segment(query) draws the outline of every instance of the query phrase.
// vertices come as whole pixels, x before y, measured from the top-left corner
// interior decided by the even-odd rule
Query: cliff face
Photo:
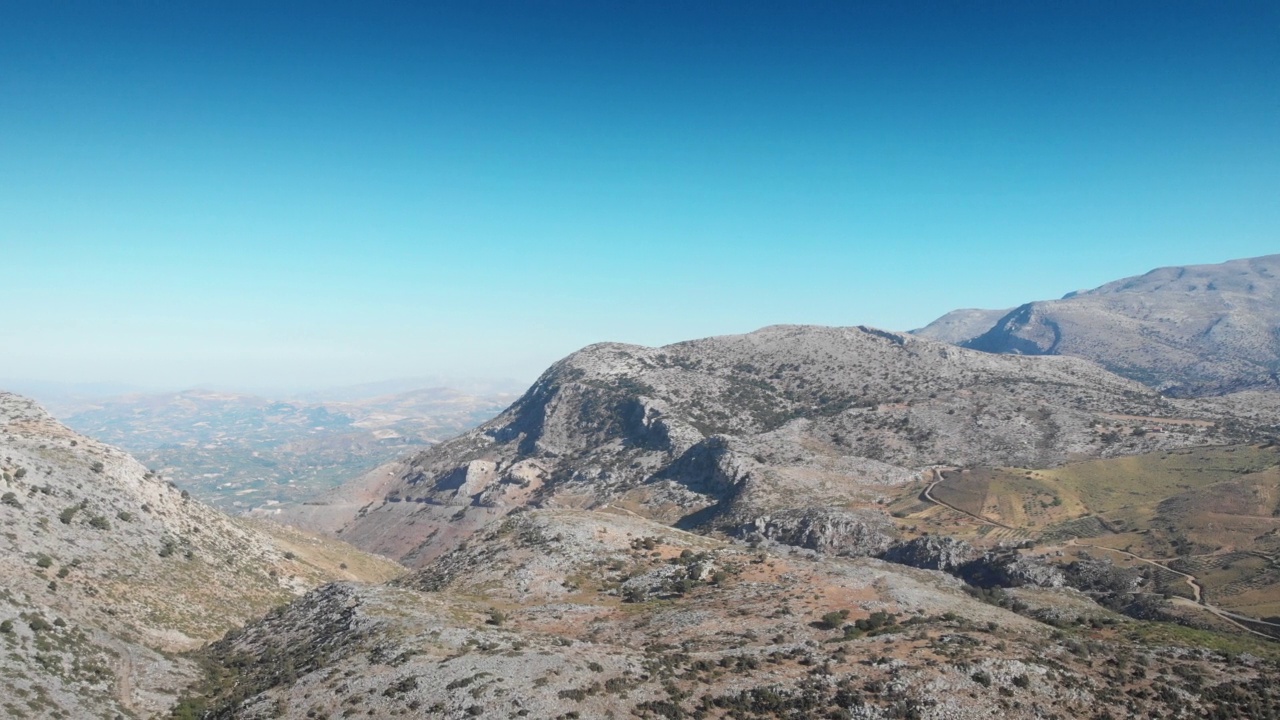
[[[780,512],[819,508],[868,509],[930,465],[1053,465],[1073,457],[1129,453],[1218,440],[1247,429],[1197,428],[1154,436],[1106,434],[1103,429],[1152,417],[1221,418],[1216,408],[1172,399],[1077,359],[993,355],[876,329],[779,326],[744,335],[710,338],[658,348],[605,344],[589,347],[553,365],[514,406],[484,426],[371,475],[311,505],[279,515],[286,522],[320,518],[348,542],[415,564],[423,564],[513,508],[527,506],[597,507],[610,504],[680,527],[726,529]]]

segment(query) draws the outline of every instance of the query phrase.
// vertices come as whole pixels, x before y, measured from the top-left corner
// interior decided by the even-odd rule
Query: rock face
[[[881,557],[887,561],[924,569],[947,571],[954,571],[978,558],[980,554],[973,546],[964,541],[942,536],[923,536],[888,548]]]
[[[965,339],[959,336],[973,332],[974,310],[949,314],[916,333],[992,353],[1075,356],[1089,359],[1112,371],[1171,394],[1186,396],[1224,393],[1247,389],[1280,387],[1280,254],[1213,265],[1159,268],[1141,276],[1120,280],[1057,300],[1028,303],[1008,312],[985,329]]]
[[[957,569],[957,574],[971,584],[980,587],[999,587],[1003,588],[1029,586],[1052,588],[1060,588],[1067,585],[1067,578],[1061,570],[1035,556],[1023,555],[1013,551],[1002,550],[985,552],[981,557]]]
[[[826,508],[809,508],[783,511],[770,516],[763,516],[736,529],[734,534],[748,540],[770,540],[784,544],[813,550],[824,554],[846,556],[875,556],[887,549],[893,541],[895,534],[891,525],[882,512],[866,511],[857,513]]]
[[[309,543],[337,553],[340,543],[295,535],[293,542],[231,518],[186,496],[123,452],[70,431],[29,400],[0,391],[0,574],[4,579],[0,599],[0,717],[131,717],[163,712],[195,674],[193,663],[165,652],[194,648],[272,607],[328,580],[359,575],[339,571],[337,557],[330,563],[313,561]],[[390,577],[392,565],[347,549],[340,559],[358,567],[357,557],[387,571],[373,577]]]
[[[1222,441],[1268,420],[1262,416],[1244,424],[1213,426],[1227,412],[1221,406],[1174,400],[1076,358],[1001,356],[865,327],[775,326],[744,335],[710,338],[656,348],[614,344],[593,345],[555,364],[506,412],[477,429],[391,466],[277,519],[302,524],[322,517],[325,527],[358,546],[419,567],[516,507],[617,507],[684,528],[731,529],[784,511],[818,507],[841,509],[871,508],[935,464],[1049,466],[1073,457],[1123,454]],[[1153,417],[1194,417],[1208,422],[1163,435],[1124,434],[1119,442],[1104,439],[1101,425],[1143,424]],[[774,524],[774,532],[821,544],[811,532]]]
[[[884,560],[917,568],[943,571],[961,578],[971,585],[982,588],[1007,588],[1027,586],[1050,588],[1060,588],[1067,585],[1067,578],[1061,570],[1037,556],[1024,555],[1012,549],[1004,548],[981,552],[967,542],[944,536],[923,536],[904,542],[894,543],[879,555]]]

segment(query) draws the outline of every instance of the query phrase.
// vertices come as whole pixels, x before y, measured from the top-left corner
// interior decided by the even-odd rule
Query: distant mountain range
[[[394,458],[465,431],[503,410],[515,396],[494,395],[474,396],[446,388],[423,388],[344,400],[293,401],[268,399],[244,394],[199,390],[162,394],[137,394],[75,403],[62,418],[72,428],[125,449],[204,500],[227,509],[244,510],[266,503],[305,498]],[[343,396],[359,395],[354,389]]]
[[[653,348],[604,342],[557,361],[511,408],[472,431],[385,465],[308,502],[256,511],[275,520],[324,531],[408,565],[414,572],[388,586],[328,586],[212,647],[209,656],[235,683],[210,683],[198,694],[224,718],[342,714],[507,717],[768,718],[1258,716],[1279,704],[1280,650],[1280,394],[1267,383],[1265,345],[1251,342],[1276,328],[1269,318],[1261,282],[1182,287],[1153,279],[1095,290],[1076,325],[1054,319],[1059,339],[1035,346],[1034,312],[968,311],[949,315],[918,336],[860,327],[781,326]],[[1119,353],[1102,366],[1069,348]],[[306,674],[282,680],[277,666],[283,656]],[[1002,333],[1007,346],[958,347]],[[1237,264],[1262,280],[1269,261]]]
[[[602,342],[559,360],[497,417],[434,445],[443,417],[463,425],[506,402],[432,389],[354,401],[280,401],[205,391],[132,398],[80,409],[75,422],[153,454],[183,452],[188,467],[209,467],[206,491],[262,499],[255,482],[297,487],[303,457],[352,468],[385,450],[396,457],[305,501],[256,504],[250,517],[230,518],[197,502],[123,453],[61,427],[30,402],[0,392],[1,521],[0,711],[14,717],[315,718],[319,717],[808,718],[1266,717],[1280,698],[1280,393],[1269,380],[1276,330],[1272,257],[1211,267],[1170,269],[1011,311],[959,311],[912,335],[865,327],[781,326],[653,348]],[[245,621],[192,656],[160,653],[191,647]],[[356,551],[335,538],[407,565],[409,572]],[[337,578],[270,612],[266,606]],[[264,520],[327,533],[326,540]]]
[[[1031,302],[1010,310],[957,310],[914,332],[918,335],[992,353],[1077,356],[1172,395],[1188,396],[1215,394],[1254,388],[1280,389],[1280,254],[1219,264],[1163,268],[1054,300]]]

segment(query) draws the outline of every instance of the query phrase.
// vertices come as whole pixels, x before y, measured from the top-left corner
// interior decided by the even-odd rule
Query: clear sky
[[[1017,305],[1166,265],[1213,262],[1280,251],[1280,4],[1272,2],[780,2],[672,0],[484,2],[17,2],[0,6],[0,377],[170,385],[326,385],[430,374],[532,378],[547,364],[583,345],[604,340],[657,344],[781,323],[860,324],[908,330],[956,307]]]

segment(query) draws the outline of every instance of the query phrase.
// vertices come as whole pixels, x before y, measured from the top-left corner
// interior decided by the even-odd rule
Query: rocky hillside
[[[680,527],[725,530],[757,523],[781,527],[774,516],[817,507],[871,513],[924,469],[936,465],[1050,466],[1077,457],[1110,456],[1248,437],[1274,419],[1268,415],[1236,423],[1223,406],[1171,399],[1077,358],[993,355],[876,329],[778,326],[745,335],[711,338],[656,348],[611,344],[593,345],[557,363],[509,410],[480,428],[378,471],[309,505],[278,514],[280,520],[327,528],[358,546],[420,566],[514,508],[526,506],[618,507]],[[1140,429],[1162,417],[1196,420],[1170,424],[1170,432],[1146,433]]]
[[[389,586],[327,586],[212,646],[207,656],[208,680],[184,705],[208,718],[427,717],[452,718],[838,718],[1257,717],[1277,704],[1275,651],[1262,640],[1195,634],[1194,639],[1216,649],[1195,648],[1166,627],[1113,614],[1076,591],[1043,588],[975,589],[948,575],[865,558],[838,558],[765,543],[757,548],[690,534],[618,511],[538,510],[513,513],[464,545]]]
[[[1112,371],[1167,392],[1184,396],[1222,393],[1245,389],[1280,388],[1280,254],[1213,265],[1159,268],[1141,276],[1119,280],[1088,291],[1070,294],[1062,299],[1028,303],[1009,312],[980,330],[981,311],[956,310],[915,333],[993,353],[1036,355],[1065,355],[1087,358]]]
[[[86,438],[57,423],[30,400],[0,392],[0,573],[5,579],[0,594],[0,716],[8,717],[146,717],[168,707],[193,676],[193,665],[169,653],[202,645],[245,621],[330,579],[375,580],[393,576],[396,566],[330,540],[247,525],[199,503],[121,451]]]

